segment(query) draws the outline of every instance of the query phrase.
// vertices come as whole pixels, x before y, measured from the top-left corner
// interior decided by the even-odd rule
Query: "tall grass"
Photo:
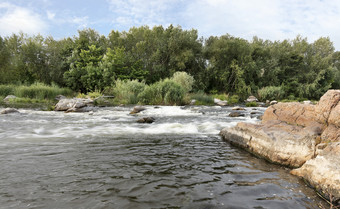
[[[72,96],[73,96],[74,92],[67,88],[60,88],[56,86],[49,86],[44,84],[38,83],[28,86],[4,85],[0,85],[0,96],[6,97],[8,95],[14,95],[21,98],[26,98],[42,100],[53,100],[57,95]]]
[[[174,81],[169,79],[165,79],[146,87],[143,92],[142,92],[138,95],[138,99],[140,103],[145,104],[152,104],[173,105],[180,105],[185,103],[184,100],[185,91],[184,88]]]
[[[128,80],[120,81],[122,80],[118,80],[115,82],[115,86],[113,89],[113,93],[116,101],[117,99],[120,104],[136,104],[139,102],[138,97],[139,94],[145,89],[146,85],[144,82],[140,82],[137,80]]]
[[[190,98],[196,100],[195,104],[198,105],[213,105],[214,103],[214,98],[210,95],[204,94],[206,93],[199,91],[201,92],[196,92],[198,93],[191,94]]]
[[[278,100],[282,99],[285,94],[285,93],[282,87],[280,86],[269,86],[262,88],[258,90],[258,97],[260,101],[271,100]]]

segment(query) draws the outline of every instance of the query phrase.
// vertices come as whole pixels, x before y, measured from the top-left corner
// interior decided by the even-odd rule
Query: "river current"
[[[289,174],[289,169],[271,164],[221,140],[218,134],[221,128],[235,126],[239,121],[258,122],[255,116],[264,113],[264,108],[246,108],[244,117],[232,118],[227,115],[232,111],[230,107],[189,107],[147,106],[146,110],[136,115],[129,115],[130,107],[115,107],[101,108],[92,113],[70,113],[27,110],[20,109],[20,113],[0,115],[0,208],[111,208],[116,209],[161,208],[193,208],[198,209],[229,208],[319,208],[319,204],[324,204],[314,191],[298,178]],[[135,121],[142,117],[155,117],[154,124],[140,124]]]

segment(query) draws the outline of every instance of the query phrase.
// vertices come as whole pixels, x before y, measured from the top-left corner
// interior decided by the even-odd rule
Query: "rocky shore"
[[[275,163],[293,168],[291,174],[304,178],[313,187],[322,194],[333,201],[333,204],[339,204],[340,198],[340,95],[340,90],[330,90],[321,97],[319,102],[315,105],[311,104],[291,103],[280,103],[270,106],[265,112],[262,120],[259,124],[239,123],[234,127],[223,129],[220,134],[224,140],[241,147],[251,152],[256,155]]]

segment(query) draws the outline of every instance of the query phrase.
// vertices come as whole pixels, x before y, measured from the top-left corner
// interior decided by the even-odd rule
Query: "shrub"
[[[162,97],[162,95],[160,93],[159,87],[157,84],[157,83],[149,86],[146,86],[142,92],[138,95],[138,99],[140,103],[145,104],[161,104],[163,100]]]
[[[240,103],[239,102],[240,99],[238,95],[233,95],[229,97],[228,98],[227,100],[229,105]]]
[[[11,85],[0,85],[0,95],[4,97],[5,97],[9,95],[13,95],[14,93],[15,86]]]
[[[185,72],[175,72],[172,77],[171,80],[175,82],[181,86],[185,92],[186,93],[191,91],[194,83],[194,78],[192,76]]]
[[[197,100],[196,101],[195,105],[212,105],[214,104],[214,100],[212,96],[208,95],[203,92],[201,92],[201,91],[191,95],[191,99]]]
[[[258,107],[257,102],[253,101],[255,102],[250,102],[246,103],[246,106],[249,107],[257,107],[257,105]]]
[[[280,86],[268,86],[263,88],[262,87],[259,91],[258,89],[258,97],[260,101],[271,100],[278,100],[282,99],[285,94],[285,93],[282,87]]]
[[[224,94],[214,94],[213,97],[221,100],[224,101],[228,99],[228,95]]]
[[[157,104],[172,105],[176,105],[183,104],[184,102],[184,94],[185,92],[183,88],[178,84],[172,80],[168,79],[165,79],[146,87],[143,92],[140,93],[138,97],[139,102],[143,103],[144,104]]]
[[[138,80],[128,80],[120,81],[122,80],[118,80],[115,82],[115,86],[113,89],[113,93],[115,97],[115,100],[117,100],[122,104],[134,104],[138,103],[138,95],[142,92],[143,92],[146,86],[147,85],[143,82],[139,82]]]

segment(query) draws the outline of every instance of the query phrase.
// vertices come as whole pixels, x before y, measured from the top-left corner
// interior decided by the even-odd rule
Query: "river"
[[[239,121],[257,122],[256,116],[264,112],[264,108],[246,108],[245,117],[231,118],[227,115],[232,111],[230,107],[190,107],[148,106],[146,110],[136,115],[129,115],[130,107],[113,107],[101,108],[92,113],[66,113],[20,109],[20,114],[0,115],[0,208],[112,208],[116,209],[161,208],[259,208],[319,208],[318,204],[324,204],[314,191],[301,180],[289,174],[289,169],[271,164],[221,140],[218,134],[222,128],[234,126]],[[149,116],[156,118],[153,124],[137,124],[136,119]]]

